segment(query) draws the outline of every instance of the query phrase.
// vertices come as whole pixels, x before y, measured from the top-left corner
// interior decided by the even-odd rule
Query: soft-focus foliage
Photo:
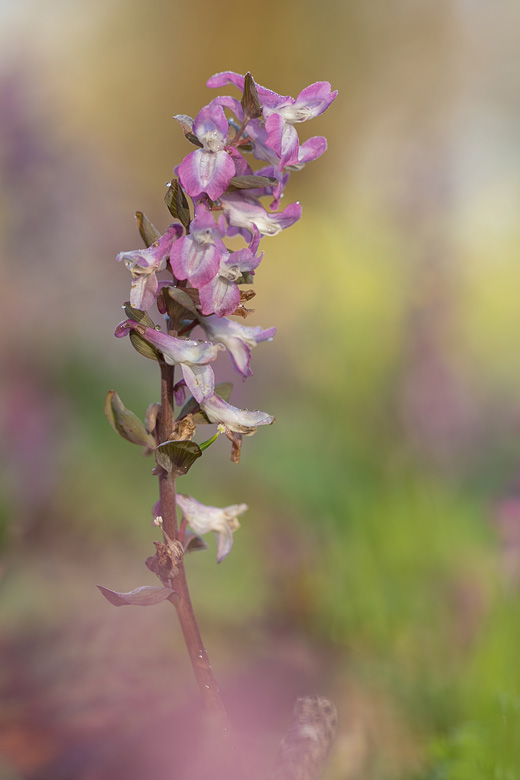
[[[301,199],[305,218],[268,244],[249,326],[277,324],[274,343],[254,351],[254,383],[246,393],[238,380],[231,401],[238,407],[270,409],[277,423],[246,452],[239,470],[221,454],[230,445],[221,435],[186,478],[181,490],[191,494],[204,481],[204,503],[224,508],[237,496],[249,503],[231,556],[218,568],[213,554],[190,555],[187,564],[195,605],[233,721],[250,740],[252,755],[274,756],[297,695],[319,693],[333,700],[339,710],[339,732],[326,777],[330,780],[514,777],[519,765],[518,627],[520,571],[519,450],[518,265],[519,158],[517,137],[518,7],[457,0],[436,3],[376,2],[265,3],[231,12],[214,3],[46,3],[46,12],[26,0],[0,7],[0,175],[2,263],[1,503],[0,658],[0,776],[14,779],[159,778],[172,759],[173,733],[178,768],[190,761],[189,733],[196,733],[190,670],[169,605],[109,611],[94,585],[108,580],[122,593],[157,580],[138,560],[138,551],[158,537],[149,511],[156,497],[149,459],[109,430],[102,411],[106,387],[128,388],[123,401],[142,419],[157,385],[157,366],[110,337],[126,269],[112,261],[120,248],[138,246],[131,214],[140,207],[163,233],[169,223],[157,193],[186,151],[186,141],[173,115],[181,109],[193,115],[217,93],[202,86],[215,71],[248,71],[283,94],[296,94],[302,85],[326,78],[340,91],[331,127],[327,115],[313,119],[311,133],[326,133],[330,145],[319,166],[307,165],[285,202]],[[213,361],[218,379],[230,376],[227,355]],[[309,125],[297,124],[301,153]]]

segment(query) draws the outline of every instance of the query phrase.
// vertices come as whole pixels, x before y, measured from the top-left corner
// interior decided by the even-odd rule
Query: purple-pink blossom
[[[240,526],[238,519],[249,507],[245,504],[232,505],[222,508],[205,505],[190,496],[177,493],[176,502],[181,511],[185,520],[196,534],[203,534],[213,531],[217,537],[217,562],[219,563],[230,553],[233,546],[233,534]]]
[[[195,216],[190,225],[190,232],[174,244],[171,253],[171,262],[172,270],[176,278],[180,280],[188,280],[191,285],[197,288],[208,283],[217,273],[221,262],[229,253],[222,240],[226,233],[226,225],[222,214],[217,225],[208,207],[201,203],[195,207]]]
[[[251,248],[247,247],[230,254],[221,260],[217,274],[213,279],[199,289],[201,310],[204,315],[215,313],[219,317],[232,314],[240,304],[240,293],[237,282],[244,273],[253,273],[261,261],[263,254],[258,257],[254,253]]]
[[[132,330],[136,331],[147,341],[158,349],[162,354],[165,362],[171,365],[180,364],[184,379],[188,388],[198,403],[213,395],[214,389],[214,375],[211,367],[207,364],[215,360],[219,351],[225,348],[222,344],[213,344],[209,342],[199,342],[188,339],[180,339],[149,327],[144,326],[132,320],[126,320],[116,327],[115,335],[120,338],[125,336]]]
[[[276,421],[274,417],[262,411],[242,409],[232,406],[222,399],[217,393],[207,398],[201,403],[201,407],[206,414],[211,423],[221,424],[231,432],[246,435],[250,435],[256,432],[257,428],[262,425],[269,425]]]
[[[288,205],[282,212],[268,212],[259,201],[244,190],[228,193],[221,197],[220,202],[227,221],[231,229],[227,234],[240,233],[248,240],[258,231],[261,235],[272,236],[291,226],[301,218],[302,209],[300,204],[296,202]]]
[[[209,316],[200,318],[200,323],[207,335],[212,341],[224,344],[230,355],[232,363],[236,370],[242,374],[243,379],[253,374],[250,368],[251,350],[259,343],[267,340],[271,341],[276,333],[275,326],[264,330],[259,326],[246,326],[235,320],[231,320],[226,317]]]
[[[196,198],[205,193],[214,201],[226,190],[231,179],[236,173],[235,164],[230,156],[225,150],[227,143],[228,123],[223,108],[213,101],[200,111],[193,123],[193,133],[203,146],[187,155],[178,167],[178,175],[184,189],[191,197]]]
[[[130,304],[135,308],[146,312],[154,303],[158,288],[157,272],[165,270],[172,247],[183,232],[181,224],[172,224],[162,236],[148,248],[119,253],[116,258],[118,262],[123,261],[132,275],[130,298]]]
[[[299,164],[300,160],[300,143],[294,124],[303,122],[318,116],[328,108],[337,96],[337,90],[332,91],[330,83],[326,81],[313,83],[300,92],[296,99],[289,96],[283,96],[256,84],[265,123],[265,145],[276,153],[278,160],[278,167],[280,171],[285,167]],[[232,84],[242,90],[244,89],[244,76],[231,71],[228,71],[213,75],[206,84],[210,87],[221,87],[228,84]],[[251,135],[258,134],[258,129],[262,125],[251,123]]]

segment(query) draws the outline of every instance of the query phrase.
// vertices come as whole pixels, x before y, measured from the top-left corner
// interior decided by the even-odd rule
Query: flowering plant
[[[159,500],[153,509],[154,523],[162,529],[163,540],[155,543],[156,551],[145,563],[161,582],[159,586],[142,586],[125,593],[99,587],[111,604],[147,606],[168,600],[175,606],[205,706],[219,716],[225,730],[225,712],[191,606],[183,560],[187,552],[207,546],[201,535],[216,533],[218,563],[230,553],[239,517],[248,509],[245,503],[217,508],[176,492],[176,482],[223,432],[231,442],[231,460],[239,463],[243,436],[253,435],[260,426],[273,424],[275,418],[266,412],[236,408],[229,403],[230,384],[216,385],[212,365],[221,350],[229,352],[233,368],[245,379],[251,375],[251,351],[259,342],[272,341],[276,328],[250,327],[231,317],[247,318],[249,311],[245,305],[255,294],[250,288],[263,257],[258,248],[263,237],[275,235],[301,218],[301,204],[293,202],[279,212],[279,204],[291,172],[322,155],[327,146],[325,138],[314,137],[300,144],[295,125],[323,113],[337,96],[328,82],[318,82],[304,89],[296,99],[278,94],[256,84],[250,74],[223,72],[210,77],[208,87],[234,86],[242,92],[241,99],[218,95],[193,118],[176,115],[187,141],[195,147],[175,169],[175,177],[169,182],[165,202],[174,221],[162,234],[140,211],[135,217],[145,248],[122,252],[116,257],[131,272],[130,301],[124,305],[126,319],[116,327],[115,336],[128,339],[139,354],[158,363],[161,376],[161,402],[149,405],[144,423],[125,407],[114,390],[108,393],[104,410],[112,427],[124,438],[145,448],[145,454],[155,454],[154,474],[159,478]],[[198,425],[217,424],[217,433],[200,444],[193,441]],[[226,238],[241,236],[245,245],[234,251],[226,247]],[[198,326],[209,341],[192,336]],[[154,311],[162,318],[164,329],[155,323]],[[254,170],[250,156],[264,164]],[[267,195],[271,200],[267,209],[262,201]],[[183,378],[174,376],[178,364]],[[178,524],[177,509],[183,518]]]

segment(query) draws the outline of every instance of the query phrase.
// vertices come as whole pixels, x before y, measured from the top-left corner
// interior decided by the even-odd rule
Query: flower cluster
[[[228,350],[233,367],[244,380],[251,375],[251,349],[260,342],[273,340],[276,328],[248,327],[230,316],[246,317],[250,312],[244,305],[254,294],[250,287],[264,254],[259,249],[262,238],[277,234],[301,219],[301,205],[295,201],[280,211],[280,202],[291,173],[321,156],[327,148],[326,138],[315,136],[301,143],[295,126],[323,113],[337,96],[328,82],[317,82],[301,91],[297,98],[280,95],[255,83],[250,74],[242,75],[229,71],[212,75],[206,86],[219,89],[229,85],[240,90],[241,98],[219,95],[202,108],[194,119],[185,115],[175,116],[187,140],[195,147],[175,169],[165,200],[174,221],[162,234],[139,211],[138,224],[145,248],[118,253],[117,259],[131,272],[130,300],[125,309],[128,317],[116,329],[116,337],[129,336],[133,346],[144,356],[181,368],[182,378],[175,386],[175,397],[181,405],[186,387],[192,395],[180,410],[176,423],[189,419],[189,447],[190,457],[198,457],[192,437],[196,422],[216,423],[232,442],[232,460],[238,461],[242,436],[254,433],[258,426],[271,424],[275,419],[267,413],[240,409],[229,404],[224,392],[217,393],[212,364],[221,350]],[[219,510],[210,507],[204,521],[202,506],[192,498],[180,496],[179,505],[187,522],[196,534],[211,530],[217,532],[219,561],[232,549],[232,531],[239,526],[235,516],[245,510],[245,504]],[[120,433],[131,419],[132,432],[121,433],[128,439],[149,442],[157,433],[150,424],[143,424],[111,399],[110,422]],[[162,469],[169,451],[157,440],[156,458]],[[155,307],[165,319],[166,331],[155,325],[150,313]],[[230,249],[227,241],[238,236],[245,242],[241,248]],[[191,331],[199,327],[208,341],[194,338]]]

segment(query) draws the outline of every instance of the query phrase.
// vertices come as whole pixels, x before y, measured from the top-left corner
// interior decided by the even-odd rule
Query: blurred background
[[[478,0],[331,0],[231,5],[149,1],[0,0],[0,211],[2,332],[0,402],[0,779],[5,780],[183,779],[190,760],[183,735],[197,728],[197,692],[173,610],[163,603],[151,609],[114,609],[98,594],[96,583],[124,592],[155,580],[144,564],[158,535],[150,520],[157,492],[150,461],[112,432],[103,415],[104,396],[112,387],[139,416],[158,395],[157,367],[111,336],[129,292],[129,273],[114,261],[117,252],[140,247],[133,214],[141,209],[163,230],[171,221],[162,199],[173,168],[190,149],[172,115],[197,113],[216,93],[204,84],[218,70],[251,71],[258,83],[293,97],[315,80],[329,80],[340,95],[326,114],[301,127],[301,136],[327,135],[328,153],[291,178],[285,202],[302,201],[303,220],[274,239],[266,238],[250,324],[279,327],[275,340],[254,350],[252,377],[243,385],[224,355],[219,358],[218,378],[234,380],[233,403],[275,414],[277,424],[244,441],[241,465],[230,463],[228,443],[220,439],[178,486],[207,504],[249,503],[231,555],[217,568],[214,544],[186,560],[195,609],[233,723],[268,765],[288,724],[295,696],[317,693],[335,701],[340,727],[326,773],[328,780],[518,778],[520,710],[520,360],[515,336],[520,326],[518,249],[520,197],[519,3]]]

